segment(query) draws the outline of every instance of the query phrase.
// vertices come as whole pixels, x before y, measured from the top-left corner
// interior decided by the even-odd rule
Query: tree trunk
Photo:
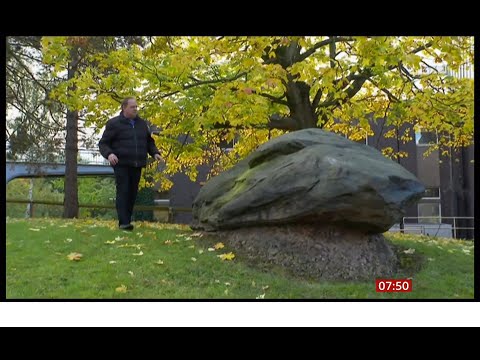
[[[77,172],[78,139],[78,111],[70,108],[67,111],[66,137],[65,154],[65,163],[64,202],[64,207],[63,218],[78,218],[79,212],[78,195]],[[68,81],[74,77],[77,70],[78,62],[78,54],[75,46],[70,52],[71,60],[68,71]],[[75,90],[75,86],[73,85],[69,88],[69,92]]]
[[[317,127],[317,122],[318,118],[310,98],[310,86],[303,81],[297,81],[298,76],[289,74],[286,86],[286,93],[287,103],[290,113],[288,117],[281,117],[276,114],[271,117],[267,127],[273,130],[273,128],[291,131]],[[298,61],[301,55],[300,52],[301,46],[295,41],[286,46],[278,46],[275,50],[276,58],[270,59],[268,55],[270,48],[267,48],[263,58],[266,63],[275,63],[280,65],[283,69],[287,69]]]
[[[79,207],[78,206],[77,168],[78,140],[77,127],[78,129],[78,112],[67,110],[67,127],[65,159],[65,174],[64,191],[65,195],[64,202],[64,209],[63,218],[78,218]]]
[[[33,204],[32,206],[33,198],[33,192],[34,182],[33,178],[30,179],[29,194],[29,199],[30,203],[27,204],[26,212],[25,214],[25,218],[32,218],[32,210]]]
[[[467,208],[468,205],[465,196],[465,187],[464,158],[465,152],[463,148],[453,152],[453,162],[452,160],[454,178],[453,176],[454,185],[453,186],[454,194],[456,201],[456,207],[455,211],[454,216],[459,217],[466,217],[468,213]],[[456,237],[464,239],[468,237],[468,231],[465,229],[456,229]],[[467,227],[468,222],[464,219],[456,219],[456,226],[461,228],[463,227]]]
[[[310,86],[302,81],[297,81],[289,80],[286,93],[287,101],[290,111],[290,115],[287,117],[281,117],[275,114],[270,117],[268,127],[271,129],[280,129],[289,131],[293,131],[310,128],[316,128],[317,126],[318,117],[310,99]]]
[[[310,86],[304,82],[298,81],[290,81],[287,85],[287,91],[286,95],[291,117],[297,120],[299,129],[313,128],[317,127],[317,117],[310,101]]]

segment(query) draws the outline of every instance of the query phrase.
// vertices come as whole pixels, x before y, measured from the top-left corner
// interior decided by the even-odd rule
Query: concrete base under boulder
[[[394,276],[398,267],[398,261],[394,251],[381,234],[369,235],[353,230],[303,224],[301,225],[290,225],[240,228],[230,231],[220,231],[213,233],[207,233],[209,237],[213,235],[218,241],[222,241],[236,252],[239,256],[257,264],[271,264],[280,266],[293,275],[308,279],[325,280],[371,280],[373,285],[374,278]]]

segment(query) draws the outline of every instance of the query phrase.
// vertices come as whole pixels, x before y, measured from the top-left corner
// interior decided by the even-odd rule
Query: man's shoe
[[[119,229],[124,230],[133,230],[134,228],[135,227],[131,224],[121,224],[123,225],[119,225]]]

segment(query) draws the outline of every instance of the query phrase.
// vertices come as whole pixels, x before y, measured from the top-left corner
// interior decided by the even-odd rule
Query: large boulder
[[[278,137],[262,145],[254,152],[235,166],[208,181],[193,202],[193,219],[192,228],[211,231],[271,225],[301,224],[332,225],[368,233],[381,233],[386,231],[404,215],[406,208],[419,200],[425,189],[416,177],[400,165],[386,158],[374,148],[354,142],[336,134],[318,129],[304,129]]]

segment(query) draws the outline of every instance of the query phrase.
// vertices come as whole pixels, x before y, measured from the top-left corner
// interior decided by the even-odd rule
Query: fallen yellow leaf
[[[127,292],[127,288],[126,286],[122,284],[121,286],[116,288],[115,291],[121,293],[125,293]]]
[[[218,250],[219,249],[220,249],[224,248],[224,244],[220,242],[216,244],[215,243],[214,248]]]
[[[132,253],[132,255],[137,256],[142,256],[143,255],[143,251],[138,252],[140,253]]]
[[[235,258],[235,255],[231,252],[228,253],[219,255],[216,255],[223,260],[227,260],[231,261],[232,260]]]
[[[163,265],[165,263],[161,260],[157,260],[159,261],[155,262],[155,264],[159,265]]]
[[[72,252],[74,253],[70,253],[67,257],[69,260],[74,261],[78,261],[84,256],[80,253]]]

